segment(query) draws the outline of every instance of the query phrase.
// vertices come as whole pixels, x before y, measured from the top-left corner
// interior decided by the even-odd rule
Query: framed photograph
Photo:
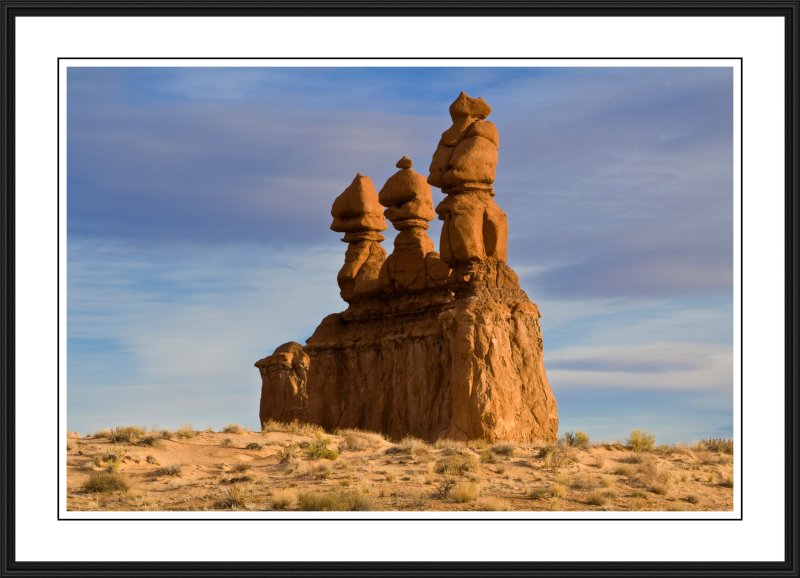
[[[722,573],[797,574],[796,226],[797,2],[668,3],[457,6],[446,1],[415,8],[381,3],[286,6],[269,1],[240,4],[44,3],[3,1],[2,316],[2,571],[8,575],[112,572],[221,574],[528,573]]]

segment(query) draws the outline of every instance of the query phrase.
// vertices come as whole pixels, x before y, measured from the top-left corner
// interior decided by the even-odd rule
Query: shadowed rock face
[[[334,201],[332,229],[346,233],[344,241],[350,243],[339,281],[348,309],[325,317],[305,346],[286,344],[256,364],[262,375],[261,421],[301,419],[330,429],[352,427],[378,431],[396,439],[408,434],[430,440],[441,438],[527,441],[558,438],[557,406],[545,374],[539,310],[519,286],[518,277],[506,263],[507,226],[505,213],[495,204],[493,187],[498,141],[496,127],[485,119],[492,110],[485,102],[462,93],[450,107],[453,124],[442,136],[427,179],[412,170],[413,162],[405,156],[396,164],[399,169],[376,195],[369,179],[361,175]],[[430,184],[440,187],[447,196],[435,209],[443,223],[440,257],[426,231],[433,214]],[[384,214],[398,230],[392,254],[387,259],[380,245]],[[381,216],[378,201],[386,208]]]

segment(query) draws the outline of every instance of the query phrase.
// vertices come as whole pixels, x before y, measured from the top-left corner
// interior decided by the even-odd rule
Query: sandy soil
[[[540,511],[637,510],[672,511],[730,511],[733,503],[733,457],[724,451],[703,446],[660,446],[636,453],[622,444],[590,444],[584,448],[560,444],[492,444],[481,441],[466,443],[444,440],[431,444],[409,439],[394,444],[375,434],[350,430],[328,434],[301,424],[276,424],[264,433],[232,428],[227,432],[181,430],[163,433],[121,428],[84,437],[68,434],[68,509],[89,511],[326,510],[330,509],[415,511],[490,510]]]

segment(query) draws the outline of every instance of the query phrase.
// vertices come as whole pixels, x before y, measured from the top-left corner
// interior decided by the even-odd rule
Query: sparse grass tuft
[[[500,455],[508,457],[512,457],[517,449],[515,444],[507,442],[501,442],[503,443],[498,443],[492,446],[490,450],[493,454]]]
[[[241,473],[249,471],[252,467],[248,464],[244,463],[234,465],[230,470],[234,473]]]
[[[336,491],[326,494],[321,494],[317,492],[303,492],[298,495],[298,509],[302,511],[367,511],[376,509],[374,502],[369,496],[362,492],[354,491],[345,492],[343,491]]]
[[[612,470],[612,474],[617,475],[629,477],[634,473],[631,467],[625,466],[617,466]]]
[[[399,443],[392,447],[386,449],[385,454],[397,454],[401,453],[414,454],[428,453],[430,450],[426,442],[412,436],[405,436]]]
[[[171,465],[160,468],[154,472],[154,475],[159,476],[180,477],[182,474],[182,467],[179,465]]]
[[[601,492],[597,491],[590,493],[586,500],[588,504],[596,506],[604,506],[608,502],[608,498],[606,494]]]
[[[233,423],[224,427],[221,433],[232,434],[241,434],[246,433],[246,429],[237,424]]]
[[[297,435],[310,436],[324,433],[324,428],[315,424],[305,423],[295,419],[291,422],[282,422],[274,420],[270,420],[262,425],[262,433],[279,432],[284,433],[288,433]]]
[[[488,497],[481,500],[478,505],[478,509],[484,511],[511,511],[513,509],[510,503],[498,498]]]
[[[84,491],[92,493],[110,493],[116,491],[123,491],[129,489],[129,485],[123,476],[116,472],[93,472],[83,486]]]
[[[567,495],[568,491],[567,487],[559,483],[555,483],[550,485],[549,489],[552,496],[559,498],[563,498]]]
[[[376,434],[369,434],[355,430],[349,429],[335,432],[342,437],[338,447],[340,452],[348,451],[355,452],[375,449],[380,444],[380,437]]]
[[[217,508],[232,509],[246,509],[251,500],[252,492],[249,486],[233,484],[223,490],[221,498],[215,504]]]
[[[728,454],[733,454],[733,440],[726,438],[707,438],[701,440],[695,444],[695,448],[702,450]]]
[[[684,498],[688,503],[695,505],[693,504],[698,504],[700,500],[696,495],[689,495]]]
[[[289,508],[298,500],[297,492],[293,490],[278,490],[273,493],[272,500],[273,509],[280,510],[284,510]]]
[[[332,469],[330,465],[326,463],[323,463],[316,465],[307,472],[312,478],[320,480],[329,478],[332,472]]]
[[[723,476],[720,481],[719,484],[720,486],[728,488],[733,488],[734,484],[732,477],[727,476]]]
[[[543,447],[539,453],[538,457],[544,460],[544,468],[553,469],[557,469],[571,464],[576,461],[576,456],[573,448],[558,444]]]
[[[223,447],[231,447],[233,444],[232,440],[229,438],[225,438],[220,442],[220,446]]]
[[[134,426],[126,426],[124,427],[112,428],[108,436],[107,436],[110,441],[114,443],[126,443],[130,444],[135,443],[141,438],[145,436],[146,432],[145,428]]]
[[[627,441],[627,447],[633,451],[638,452],[645,452],[653,449],[655,442],[655,435],[651,433],[640,430],[633,430],[630,435]]]
[[[183,425],[175,432],[178,437],[182,439],[189,439],[195,437],[198,433],[189,425]]]
[[[480,488],[479,484],[471,482],[458,482],[450,491],[449,496],[454,502],[461,503],[467,503],[475,501],[478,497],[480,493]]]

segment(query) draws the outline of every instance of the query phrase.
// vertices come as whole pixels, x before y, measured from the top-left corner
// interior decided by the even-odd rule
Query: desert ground
[[[732,441],[719,439],[704,440],[693,445],[656,445],[651,433],[635,431],[626,440],[614,443],[592,442],[584,432],[568,433],[555,443],[520,444],[503,442],[441,440],[431,444],[409,437],[394,443],[375,433],[352,430],[326,431],[306,424],[272,422],[260,433],[232,424],[220,431],[195,430],[188,426],[175,431],[120,427],[84,436],[69,432],[67,442],[67,509],[75,511],[187,511],[240,510],[365,511],[731,511],[733,504]]]

